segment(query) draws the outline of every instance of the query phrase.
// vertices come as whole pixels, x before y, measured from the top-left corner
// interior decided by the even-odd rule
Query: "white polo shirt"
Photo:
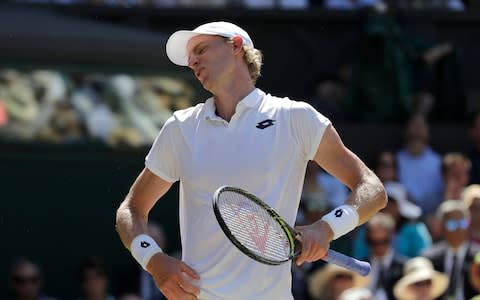
[[[291,265],[270,266],[254,261],[235,248],[224,234],[216,221],[212,207],[212,197],[215,190],[222,185],[230,185],[242,188],[260,197],[278,212],[289,224],[293,224],[297,213],[307,162],[314,157],[324,132],[330,121],[306,103],[275,97],[256,88],[238,104],[231,121],[227,122],[216,115],[213,97],[204,103],[174,113],[161,130],[146,158],[146,167],[156,175],[169,182],[180,180],[180,195],[179,212],[182,249],[182,260],[195,269],[201,277],[200,286],[201,290],[200,299],[250,299],[293,299],[291,292]]]

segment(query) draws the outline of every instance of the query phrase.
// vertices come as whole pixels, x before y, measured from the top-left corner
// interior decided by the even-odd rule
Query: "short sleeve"
[[[145,166],[156,175],[165,180],[172,183],[179,180],[179,171],[180,167],[179,162],[179,152],[180,148],[178,145],[180,137],[181,139],[180,129],[177,122],[173,116],[167,120],[155,140],[145,160]]]
[[[291,124],[294,137],[304,155],[307,160],[312,160],[316,154],[317,150],[326,128],[331,124],[329,119],[317,111],[308,103],[297,101],[292,101],[291,112],[290,111]]]

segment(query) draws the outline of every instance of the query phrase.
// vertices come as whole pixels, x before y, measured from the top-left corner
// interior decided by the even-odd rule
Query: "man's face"
[[[41,287],[41,280],[40,275],[38,269],[34,266],[30,264],[21,264],[13,273],[11,279],[11,286],[14,293],[18,299],[23,299],[27,300],[32,299],[36,299],[39,295]]]
[[[469,219],[465,217],[464,212],[456,210],[445,214],[443,221],[443,227],[446,241],[451,247],[456,248],[462,245],[464,241],[466,241],[468,234]]]
[[[368,243],[371,248],[372,252],[375,256],[382,257],[386,255],[391,246],[392,233],[389,229],[378,226],[372,226],[368,228],[367,239]]]
[[[477,230],[480,229],[480,197],[477,197],[473,199],[472,203],[469,208],[470,212],[471,220],[471,224],[472,228],[477,229]]]
[[[467,163],[463,161],[455,161],[446,171],[444,175],[445,181],[447,181],[455,183],[459,186],[463,187],[467,185],[469,181],[469,169]]]
[[[190,39],[187,45],[189,68],[191,68],[196,77],[207,90],[211,91],[214,89],[224,81],[234,79],[229,75],[233,74],[234,64],[234,56],[232,44],[227,42],[225,38],[220,36],[206,35],[199,35]]]
[[[429,130],[428,125],[423,117],[416,117],[412,119],[411,119],[408,124],[406,133],[408,142],[425,142],[428,140],[429,136]]]
[[[415,300],[427,300],[432,299],[431,295],[432,281],[430,280],[424,280],[422,281],[416,282],[410,285],[409,288],[414,294],[415,296]]]

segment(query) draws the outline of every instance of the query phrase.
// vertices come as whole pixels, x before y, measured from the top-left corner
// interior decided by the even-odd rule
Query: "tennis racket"
[[[230,241],[241,251],[251,258],[259,262],[269,265],[279,265],[293,259],[300,254],[301,243],[296,238],[300,235],[290,226],[270,207],[260,199],[254,195],[242,189],[230,186],[222,186],[215,191],[213,198],[213,209],[217,220],[221,228]],[[327,254],[323,259],[328,262],[333,263],[351,270],[365,277],[370,271],[371,267],[368,262],[360,261],[354,258],[340,253],[330,249]]]

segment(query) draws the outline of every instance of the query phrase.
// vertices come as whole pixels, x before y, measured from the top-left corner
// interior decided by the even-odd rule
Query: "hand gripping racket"
[[[222,230],[232,243],[242,252],[253,259],[259,262],[270,265],[278,265],[293,259],[300,254],[301,244],[296,238],[300,235],[290,226],[270,207],[260,199],[254,195],[239,188],[228,186],[223,186],[215,191],[213,198],[213,207],[216,218]],[[365,277],[370,271],[371,267],[368,262],[360,261],[354,258],[340,253],[330,249],[327,254],[323,259],[328,262],[333,263],[351,270]]]

